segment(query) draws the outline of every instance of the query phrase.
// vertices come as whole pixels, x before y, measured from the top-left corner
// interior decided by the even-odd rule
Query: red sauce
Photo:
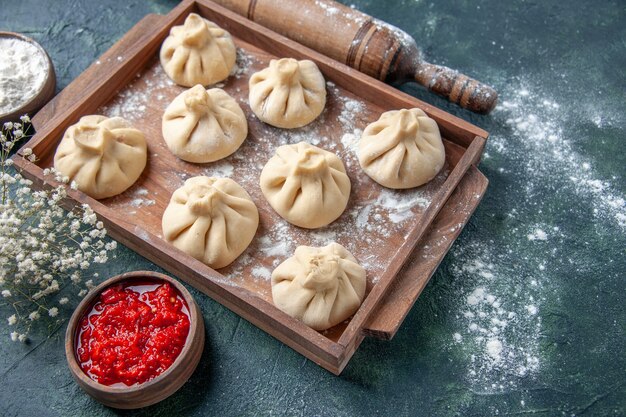
[[[77,333],[76,356],[81,368],[90,378],[99,383],[108,386],[120,383],[129,386],[146,382],[166,371],[176,359],[184,347],[190,327],[190,318],[187,304],[177,290],[168,283],[133,281],[128,283],[121,283],[107,288],[100,294],[92,308],[81,320]]]

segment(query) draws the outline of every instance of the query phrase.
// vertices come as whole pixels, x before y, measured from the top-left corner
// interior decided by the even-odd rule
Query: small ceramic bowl
[[[191,294],[177,281],[165,275],[148,271],[137,271],[116,276],[105,281],[88,294],[78,306],[71,317],[65,336],[65,352],[71,373],[81,388],[98,401],[108,406],[123,409],[132,409],[139,408],[154,404],[173,394],[188,380],[198,365],[203,350],[205,338],[203,318]],[[97,298],[103,290],[114,284],[136,280],[143,282],[147,281],[166,282],[173,286],[181,295],[187,303],[190,319],[190,329],[183,349],[172,365],[164,372],[153,379],[143,383],[131,386],[106,386],[95,381],[85,374],[79,365],[76,355],[76,342],[77,328],[83,316],[90,311]]]
[[[48,66],[47,76],[40,89],[31,99],[20,106],[6,113],[0,114],[0,123],[11,121],[13,122],[18,121],[20,116],[27,114],[32,115],[47,103],[54,96],[56,85],[56,76],[52,61],[42,46],[34,40],[21,34],[13,32],[0,31],[0,38],[16,38],[34,45],[45,57]]]

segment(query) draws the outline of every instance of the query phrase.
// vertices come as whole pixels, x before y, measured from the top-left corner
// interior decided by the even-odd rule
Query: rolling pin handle
[[[444,66],[435,65],[424,62],[420,62],[418,71],[415,74],[415,80],[433,92],[448,99],[448,100],[476,113],[487,114],[493,110],[497,103],[498,95],[496,91],[491,87],[456,71]]]

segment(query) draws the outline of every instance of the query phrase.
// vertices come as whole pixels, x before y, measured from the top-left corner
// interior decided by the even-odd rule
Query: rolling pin
[[[331,0],[213,0],[223,6],[268,28],[362,72],[388,83],[400,83],[410,81],[415,81],[435,93],[462,107],[477,113],[487,114],[495,107],[498,96],[493,88],[447,67],[428,63],[423,58],[413,38],[404,31],[361,12]]]

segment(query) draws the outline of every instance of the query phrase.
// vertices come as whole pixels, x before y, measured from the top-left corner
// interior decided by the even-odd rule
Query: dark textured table
[[[236,416],[271,415],[327,416],[554,415],[626,416],[626,180],[626,74],[626,7],[623,1],[450,1],[403,0],[392,2],[355,0],[356,7],[402,28],[414,36],[432,62],[449,65],[495,86],[501,95],[500,105],[491,116],[477,116],[456,108],[412,85],[405,90],[492,132],[481,167],[491,183],[482,204],[416,304],[395,339],[389,342],[366,339],[340,378],[333,376],[207,297],[193,291],[204,315],[208,337],[204,355],[194,376],[178,393],[158,405],[133,412],[121,412],[101,406],[80,390],[67,370],[63,348],[64,324],[48,336],[46,329],[34,329],[29,345],[8,340],[7,307],[0,307],[0,414],[9,416],[202,415]],[[167,13],[175,4],[170,1],[3,0],[0,9],[0,30],[19,31],[37,39],[53,58],[62,89],[147,13]],[[93,270],[104,277],[135,269],[158,269],[126,248],[118,248],[116,260]],[[61,313],[67,319],[72,308],[64,308]]]

